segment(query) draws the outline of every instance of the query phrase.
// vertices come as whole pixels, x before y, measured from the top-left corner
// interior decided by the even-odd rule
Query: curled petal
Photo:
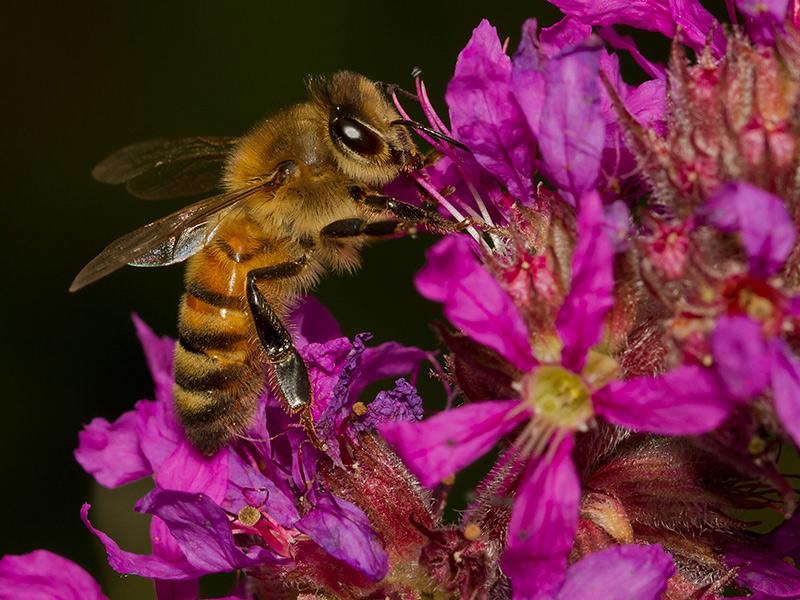
[[[347,337],[341,337],[322,343],[310,343],[299,350],[308,369],[311,382],[314,401],[312,411],[315,421],[319,419],[321,413],[327,409],[333,398],[333,393],[340,375],[348,360],[348,356],[354,347]]]
[[[427,265],[416,275],[415,282],[418,290],[426,298],[444,303],[444,311],[449,320],[471,338],[496,350],[518,368],[524,371],[530,370],[535,364],[530,347],[527,328],[523,319],[509,295],[492,276],[480,264],[474,254],[470,242],[462,236],[449,236],[427,251]]]
[[[626,25],[641,29],[659,32],[672,39],[680,27],[683,38],[692,48],[699,51],[703,49],[706,43],[706,37],[712,27],[716,27],[712,40],[712,49],[716,56],[721,56],[725,48],[725,39],[719,23],[697,0],[553,0],[552,2],[566,14],[573,16],[588,24],[595,25]]]
[[[323,495],[311,511],[296,523],[296,528],[306,534],[330,554],[357,569],[373,581],[381,581],[388,571],[388,558],[378,535],[372,527],[367,517],[359,507],[345,500],[328,495]]]
[[[511,93],[511,60],[503,51],[496,29],[485,18],[474,31],[469,42],[459,55],[454,75],[447,88],[446,99],[449,108],[453,133],[469,147],[478,163],[505,184],[513,195],[525,202],[532,194],[533,146],[525,121]]]
[[[669,578],[676,572],[671,556],[664,551],[660,545],[636,545],[632,544],[612,547],[588,555],[569,568],[563,587],[558,596],[558,600],[577,600],[585,598],[601,598],[605,600],[626,600],[633,598],[640,600],[658,600],[666,589]]]
[[[501,562],[504,571],[511,579],[514,598],[552,598],[551,594],[559,588],[565,575],[568,554],[573,543],[578,520],[580,485],[571,456],[573,440],[570,436],[561,441],[552,459],[544,458],[530,462],[520,483],[509,526],[508,545]]]
[[[138,417],[135,411],[129,411],[120,416],[113,424],[102,418],[96,418],[79,433],[79,445],[75,452],[75,457],[79,464],[102,485],[109,488],[114,488],[150,475],[153,470],[141,450],[138,432]]]
[[[563,343],[562,363],[577,373],[582,370],[588,350],[600,340],[605,315],[613,304],[613,245],[606,223],[601,200],[598,192],[594,191],[582,197],[578,219],[578,240],[573,253],[571,287],[557,316],[556,324]]]
[[[643,56],[637,47],[635,41],[629,36],[620,35],[612,26],[601,27],[598,33],[603,40],[615,49],[627,51],[640,67],[651,77],[655,79],[664,80],[666,77],[665,69],[663,65],[653,63]]]
[[[166,523],[184,555],[189,563],[204,573],[226,572],[243,568],[252,567],[272,559],[272,554],[263,548],[254,547],[249,555],[244,553],[235,544],[228,516],[216,503],[203,494],[166,490],[156,488],[137,503],[137,510],[157,516]]]
[[[515,428],[528,415],[523,412],[513,413],[518,404],[516,400],[472,403],[440,413],[422,422],[400,422],[386,423],[379,426],[379,430],[424,486],[432,487],[489,451],[502,436]]]
[[[722,384],[732,398],[741,401],[749,400],[761,392],[768,385],[770,368],[768,350],[759,324],[749,318],[742,316],[724,316],[719,318],[711,339],[711,347],[715,368],[720,377]]]
[[[554,25],[542,29],[539,35],[539,46],[540,50],[544,56],[551,57],[556,56],[566,51],[574,48],[586,42],[593,31],[591,26],[577,19],[567,16],[562,19]]]
[[[37,550],[25,555],[8,555],[0,558],[0,598],[10,600],[14,599],[37,600],[107,600],[97,582],[81,567],[69,560],[45,550]]]
[[[794,245],[796,238],[795,228],[782,199],[770,193],[747,183],[738,182],[725,184],[706,202],[703,211],[710,224],[727,233],[739,233],[749,258],[749,267],[751,272],[760,276],[770,276],[780,269]]]
[[[800,443],[800,362],[789,347],[780,340],[773,340],[771,346],[771,379],[775,409],[784,428],[796,443]]]
[[[183,557],[175,560],[168,560],[156,555],[142,555],[122,550],[109,536],[93,527],[88,518],[89,504],[84,504],[81,510],[81,518],[87,527],[103,544],[107,552],[109,565],[117,572],[123,574],[135,574],[140,576],[166,580],[195,578],[207,573],[191,564]]]
[[[702,433],[716,428],[731,412],[733,405],[713,372],[697,366],[685,365],[659,376],[644,376],[625,381],[613,382],[595,393],[593,397],[595,411],[612,423],[637,430],[670,435],[690,435]]]
[[[380,424],[399,421],[412,422],[421,420],[424,412],[422,399],[417,392],[416,388],[404,379],[400,378],[395,383],[395,389],[388,391],[382,390],[369,405],[362,421],[354,424],[357,429],[370,428],[377,428]]]

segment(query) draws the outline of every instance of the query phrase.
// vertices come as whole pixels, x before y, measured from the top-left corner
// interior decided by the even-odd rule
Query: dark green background
[[[71,457],[81,425],[100,415],[111,420],[151,393],[151,385],[129,316],[135,310],[159,332],[174,335],[182,269],[124,270],[73,296],[65,291],[77,271],[113,238],[177,207],[173,202],[148,203],[131,198],[123,190],[93,182],[90,169],[108,153],[125,144],[160,136],[240,134],[269,112],[304,97],[303,77],[345,68],[411,87],[410,69],[420,65],[438,108],[458,53],[481,18],[487,17],[515,44],[522,21],[536,5],[476,1],[384,3],[308,2],[253,2],[118,2],[22,3],[3,15],[0,36],[3,195],[2,260],[3,301],[0,369],[4,411],[0,420],[0,462],[2,473],[0,555],[46,548],[70,557],[98,577],[106,593],[115,599],[150,597],[150,585],[135,578],[120,578],[107,568],[101,546],[84,528],[77,514],[82,501],[93,501],[95,523],[115,534],[126,549],[146,552],[145,518],[131,513],[133,501],[147,489],[141,485],[109,493],[96,487]],[[377,341],[391,339],[431,347],[434,339],[426,326],[439,309],[415,296],[410,277],[422,264],[425,239],[384,243],[367,251],[364,268],[354,277],[327,280],[318,292],[349,334],[373,330]]]

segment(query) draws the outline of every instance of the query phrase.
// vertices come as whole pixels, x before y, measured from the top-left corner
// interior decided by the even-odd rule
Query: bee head
[[[327,78],[315,78],[308,83],[311,96],[327,123],[327,138],[338,166],[345,174],[359,181],[376,186],[386,184],[397,176],[404,168],[413,163],[417,155],[415,146],[406,128],[397,126],[401,116],[375,83],[363,76],[352,72],[340,71]]]

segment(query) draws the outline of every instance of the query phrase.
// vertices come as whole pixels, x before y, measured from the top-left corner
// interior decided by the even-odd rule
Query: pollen
[[[366,414],[367,410],[366,405],[362,402],[355,402],[352,407],[352,412],[358,416],[362,416]]]
[[[480,528],[477,524],[473,523],[468,523],[465,527],[463,533],[464,538],[469,541],[474,541],[478,539],[482,533]]]
[[[238,515],[238,519],[244,526],[251,527],[255,525],[259,521],[261,517],[261,513],[257,509],[249,505],[244,507],[239,511]]]

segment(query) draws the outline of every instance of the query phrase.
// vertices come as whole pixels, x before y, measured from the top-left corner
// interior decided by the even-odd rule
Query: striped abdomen
[[[186,292],[181,301],[175,359],[175,385],[174,392],[176,413],[193,445],[203,452],[212,453],[248,426],[254,414],[257,397],[263,386],[264,376],[261,361],[257,359],[256,333],[247,306],[245,287],[247,271],[282,260],[268,251],[264,242],[257,242],[245,233],[241,237],[219,236],[215,242],[191,258],[187,267]]]

